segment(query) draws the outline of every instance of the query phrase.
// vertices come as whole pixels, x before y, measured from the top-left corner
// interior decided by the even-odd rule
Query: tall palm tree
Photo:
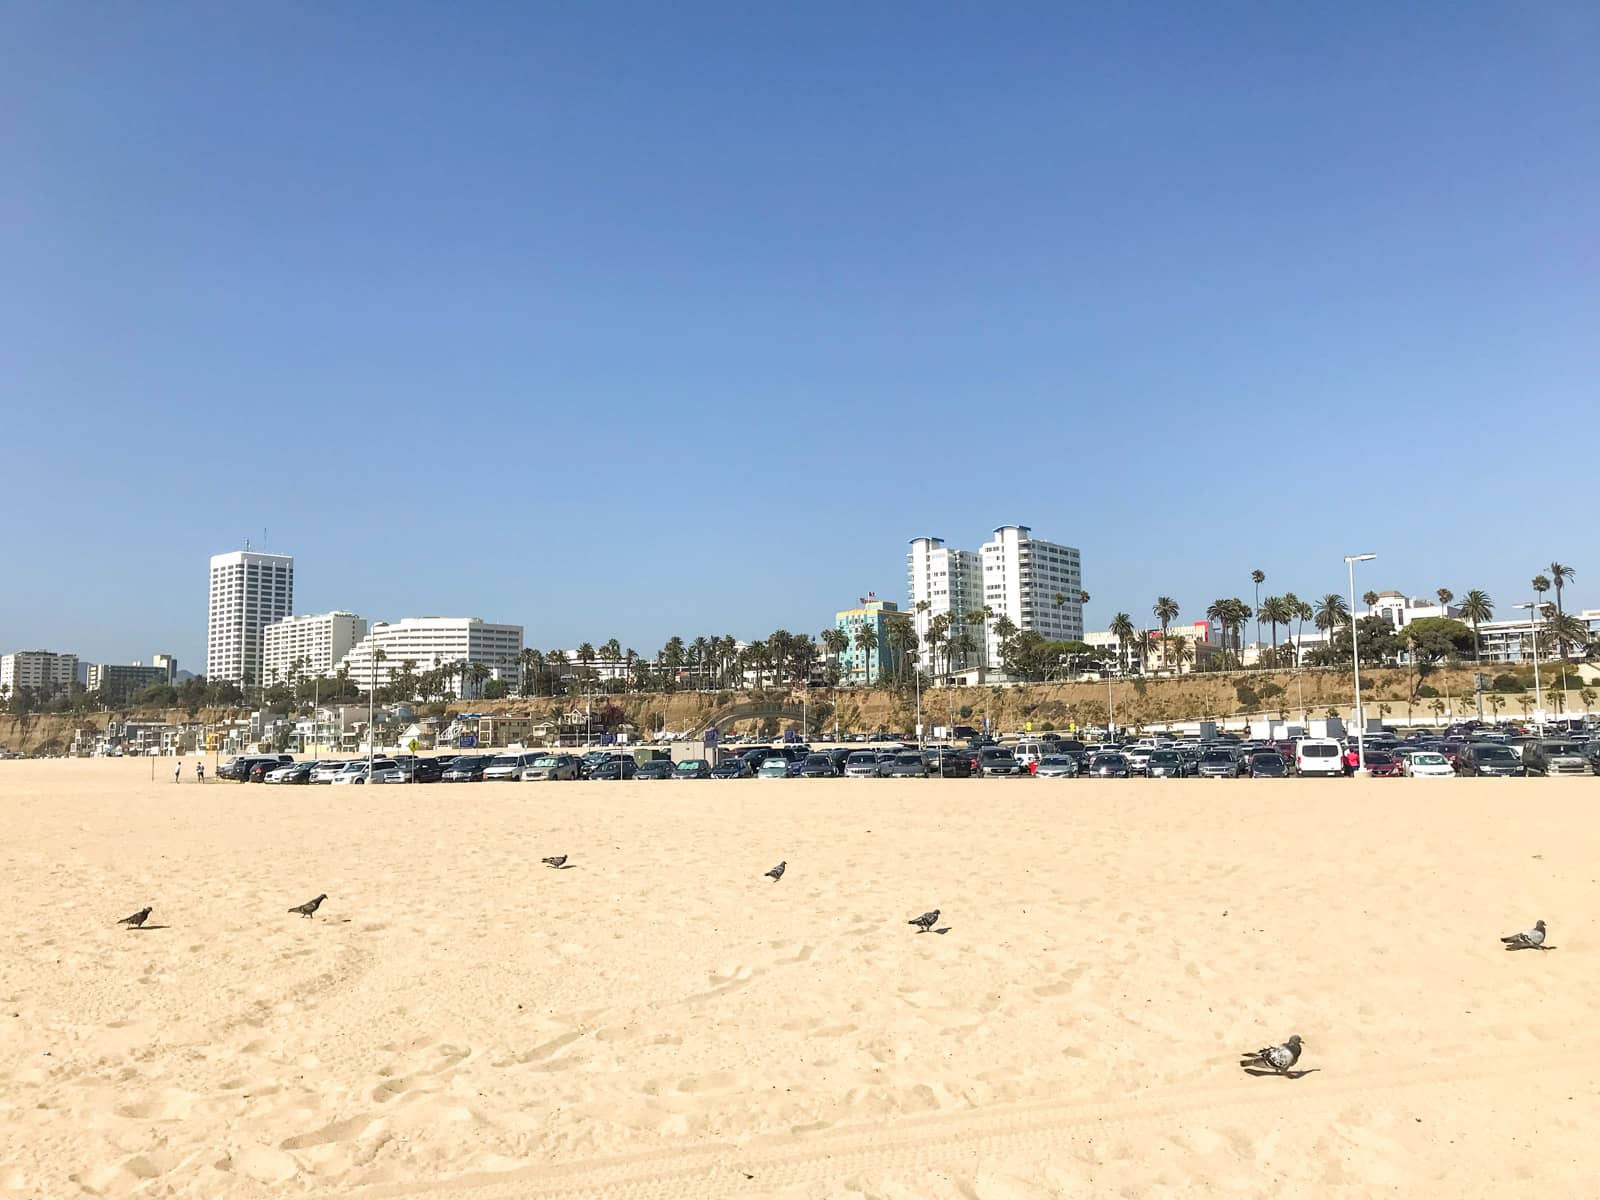
[[[1482,589],[1472,589],[1464,596],[1460,611],[1462,616],[1472,624],[1474,639],[1474,662],[1481,661],[1479,630],[1480,623],[1491,620],[1494,612],[1492,598]]]
[[[886,631],[886,639],[890,648],[896,655],[896,677],[904,682],[907,667],[913,662],[918,643],[918,638],[914,627],[909,620],[896,620],[890,623]]]
[[[1531,580],[1531,585],[1537,596],[1541,598],[1543,594],[1551,588],[1551,580],[1542,574],[1538,574]]]
[[[1260,600],[1260,587],[1266,578],[1265,574],[1261,569],[1256,569],[1251,572],[1251,579],[1255,589],[1254,595],[1255,607],[1258,611],[1256,623],[1257,627],[1257,645],[1260,645],[1260,618],[1259,614]]]
[[[1369,590],[1363,593],[1362,598],[1363,603],[1367,605],[1369,609],[1376,605],[1379,598],[1378,593],[1373,590]]]
[[[1229,637],[1229,608],[1227,599],[1220,598],[1212,601],[1207,607],[1205,613],[1208,622],[1217,627],[1219,644],[1226,653]]]
[[[862,652],[863,670],[863,682],[869,685],[872,681],[871,670],[872,652],[878,647],[877,633],[875,625],[864,622],[857,629],[853,638],[856,648]]]
[[[1257,615],[1266,620],[1271,630],[1272,644],[1272,663],[1275,668],[1278,664],[1277,626],[1282,625],[1286,627],[1292,622],[1295,612],[1286,597],[1270,596],[1262,603]]]
[[[1558,614],[1564,612],[1562,604],[1562,590],[1566,582],[1572,579],[1575,575],[1575,569],[1554,560],[1549,567],[1550,575],[1556,595],[1556,603]]]
[[[966,615],[968,623],[975,623],[980,626],[982,652],[986,655],[987,647],[988,622],[993,617],[993,608],[986,604],[970,610]],[[984,660],[980,657],[980,667]]]
[[[1589,634],[1586,624],[1576,616],[1557,612],[1547,614],[1545,622],[1545,630],[1547,637],[1555,639],[1563,663],[1568,660],[1568,645],[1587,646],[1589,639]]]
[[[835,658],[848,650],[850,644],[848,635],[838,628],[828,628],[820,631],[819,638],[826,651]]]
[[[1190,644],[1190,639],[1180,633],[1171,638],[1169,651],[1171,655],[1171,660],[1181,675],[1181,668],[1187,662],[1193,662],[1195,652]]]
[[[1343,597],[1335,592],[1324,595],[1313,608],[1313,620],[1317,627],[1326,633],[1331,651],[1333,633],[1339,626],[1354,622]]]
[[[1127,646],[1136,638],[1136,632],[1129,614],[1120,611],[1114,617],[1108,630],[1118,639],[1120,661],[1123,675],[1128,673],[1128,659]]]
[[[1007,653],[1013,639],[1019,632],[1017,626],[1006,614],[1002,613],[993,623],[993,631],[996,636],[998,648],[1000,653],[1002,670],[1006,668]]]
[[[1448,614],[1448,609],[1454,599],[1454,594],[1449,588],[1441,587],[1436,590],[1436,596],[1441,607],[1446,610],[1446,614]]]
[[[1160,624],[1161,634],[1163,667],[1168,666],[1169,635],[1168,633],[1170,622],[1178,616],[1180,611],[1179,605],[1172,597],[1160,596],[1153,605],[1152,612]]]

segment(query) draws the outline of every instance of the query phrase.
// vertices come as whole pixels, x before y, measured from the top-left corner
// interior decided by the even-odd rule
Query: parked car
[[[674,763],[669,759],[663,758],[649,760],[639,765],[633,777],[637,781],[663,780],[672,778],[674,770]]]
[[[1051,752],[1051,746],[1041,740],[1026,739],[1018,743],[1012,750],[1013,755],[1030,773],[1034,773],[1037,763]]]
[[[834,759],[827,753],[819,752],[808,755],[798,764],[797,775],[803,778],[831,778],[837,776],[838,772],[834,764]]]
[[[1127,757],[1119,751],[1102,751],[1091,758],[1088,775],[1093,778],[1130,778],[1130,771]]]
[[[724,760],[711,769],[710,777],[714,779],[729,779],[750,778],[754,776],[754,771],[748,761],[743,756]]]
[[[1135,746],[1128,749],[1125,754],[1129,767],[1130,775],[1145,775],[1149,761],[1156,749],[1152,746]]]
[[[1527,775],[1526,767],[1521,758],[1506,746],[1492,743],[1472,742],[1463,747],[1456,758],[1455,769],[1457,774],[1464,777],[1518,777]]]
[[[1292,774],[1290,760],[1277,750],[1262,750],[1251,754],[1246,763],[1246,771],[1250,778],[1287,778]]]
[[[487,782],[492,781],[508,782],[520,779],[523,771],[543,755],[531,752],[510,752],[495,755],[483,770],[482,779]]]
[[[1404,757],[1402,761],[1402,771],[1405,776],[1416,778],[1451,777],[1455,776],[1455,770],[1443,754],[1435,751],[1419,750]]]
[[[394,759],[378,759],[373,762],[371,771],[360,779],[351,780],[352,784],[365,782],[376,785],[381,784],[385,785],[402,784],[409,782],[409,771],[405,765]]]
[[[366,760],[353,760],[346,764],[332,782],[336,785],[363,785],[369,782],[368,775],[368,764]],[[404,781],[398,765],[391,759],[380,758],[372,760],[372,782],[399,783]]]
[[[1212,748],[1202,752],[1199,761],[1197,775],[1201,778],[1236,778],[1241,774],[1242,766],[1239,755],[1230,749]]]
[[[1078,777],[1079,765],[1076,757],[1069,754],[1056,754],[1052,753],[1039,760],[1032,773],[1038,778],[1052,778],[1057,779]]]
[[[763,779],[789,779],[789,762],[786,757],[774,755],[767,758],[756,771],[756,777]]]
[[[267,772],[264,782],[271,784],[285,784],[304,785],[308,784],[316,763],[312,761],[286,764]]]
[[[537,755],[531,763],[523,768],[520,778],[524,781],[576,781],[580,776],[581,763],[576,756],[568,754],[547,754]]]
[[[1402,764],[1397,755],[1386,750],[1367,750],[1364,756],[1367,770],[1370,775],[1376,777],[1398,777],[1402,775]]]
[[[637,771],[637,763],[632,757],[617,755],[591,769],[589,779],[597,781],[619,781],[632,779]]]
[[[1151,752],[1146,759],[1145,773],[1148,778],[1182,778],[1192,774],[1190,765],[1181,752],[1173,749],[1164,749]]]
[[[1335,739],[1312,738],[1302,738],[1295,743],[1295,774],[1301,776],[1342,777],[1346,771],[1340,744]]]
[[[331,784],[333,778],[344,766],[344,760],[318,760],[312,771],[309,782],[314,785]]]
[[[341,764],[340,768],[331,781],[334,785],[349,784],[356,775],[360,775],[364,778],[367,767],[367,760],[363,758],[348,760]]]
[[[844,774],[845,778],[879,778],[878,752],[868,750],[852,751],[845,762]]]
[[[970,779],[973,774],[973,757],[967,751],[952,747],[944,747],[932,756],[928,766],[930,775],[946,778]]]
[[[712,777],[712,769],[708,761],[703,759],[686,759],[675,764],[672,774],[672,779],[706,779]]]
[[[434,783],[440,781],[448,764],[436,758],[422,758],[417,760],[411,775],[412,781],[418,783]]]
[[[927,766],[922,754],[916,751],[905,751],[893,756],[887,765],[886,776],[892,778],[928,778]]]
[[[261,783],[261,777],[252,778],[252,774],[257,766],[263,767],[262,776],[267,771],[292,762],[292,756],[286,755],[241,755],[230,759],[219,768],[217,774],[218,778],[239,782],[253,781]]]
[[[462,755],[456,757],[445,770],[441,777],[441,782],[474,782],[482,780],[486,769],[492,760],[490,755]]]
[[[1544,777],[1559,775],[1587,775],[1592,771],[1581,746],[1575,742],[1555,739],[1547,739],[1525,748],[1522,754],[1522,760],[1528,774]]]
[[[1031,773],[1019,760],[1008,751],[998,747],[987,747],[979,754],[979,774],[981,778],[1000,777],[1031,777]]]

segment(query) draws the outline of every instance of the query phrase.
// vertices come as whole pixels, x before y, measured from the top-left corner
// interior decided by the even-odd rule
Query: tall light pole
[[[1543,729],[1543,715],[1542,690],[1539,668],[1539,659],[1537,641],[1537,626],[1536,619],[1539,605],[1535,602],[1516,604],[1517,608],[1530,610],[1530,630],[1532,638],[1532,650],[1535,674],[1536,696],[1536,727],[1542,735]]]
[[[1373,552],[1351,556],[1343,556],[1349,570],[1350,592],[1350,618],[1352,638],[1352,657],[1355,698],[1355,714],[1357,726],[1357,745],[1358,753],[1357,774],[1366,775],[1364,755],[1364,711],[1360,692],[1359,673],[1359,656],[1353,570],[1355,563],[1373,560],[1377,557]]]

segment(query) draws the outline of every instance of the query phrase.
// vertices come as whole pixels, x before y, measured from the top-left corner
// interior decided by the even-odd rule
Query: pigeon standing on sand
[[[151,914],[153,910],[149,905],[121,920],[117,924],[127,925],[132,928],[140,928]]]
[[[568,860],[568,856],[563,854],[558,856],[549,856],[541,859],[542,863],[554,869],[560,869],[564,867]]]
[[[786,860],[781,862],[764,874],[776,882],[781,879],[786,869]]]
[[[935,909],[925,913],[907,923],[918,928],[919,933],[927,932],[934,927],[940,916],[940,910]]]
[[[1290,1036],[1284,1044],[1267,1046],[1245,1057],[1244,1065],[1263,1065],[1271,1068],[1281,1074],[1287,1073],[1299,1060],[1303,1046],[1301,1037],[1297,1034]]]
[[[303,904],[289,909],[288,912],[301,915],[309,920],[327,897],[325,893],[318,896]]]
[[[1501,938],[1507,949],[1512,950],[1530,948],[1545,950],[1546,928],[1545,922],[1541,919],[1536,921],[1532,928]]]

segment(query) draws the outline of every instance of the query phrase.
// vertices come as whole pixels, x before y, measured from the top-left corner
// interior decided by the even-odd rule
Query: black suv
[[[1509,777],[1526,775],[1526,768],[1519,757],[1507,746],[1491,743],[1469,743],[1458,752],[1455,763],[1455,769],[1458,776]]]
[[[247,755],[237,756],[224,763],[217,771],[218,778],[241,782],[249,781],[256,766],[264,766],[268,771],[293,761],[292,755],[283,755]],[[260,776],[256,776],[255,781],[260,783]]]

